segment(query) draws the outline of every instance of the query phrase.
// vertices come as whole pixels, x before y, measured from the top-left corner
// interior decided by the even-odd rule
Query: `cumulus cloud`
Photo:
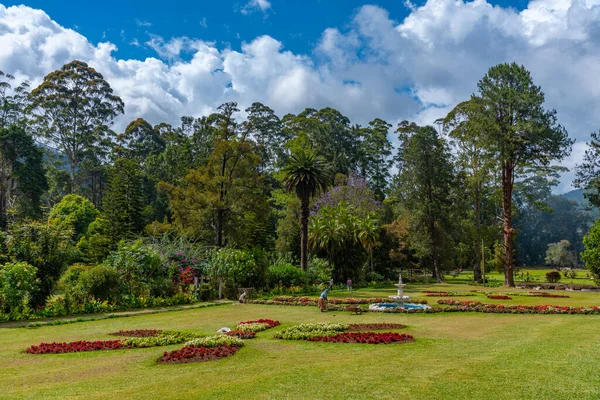
[[[49,72],[74,59],[84,60],[100,71],[126,103],[126,115],[117,120],[116,129],[122,129],[128,121],[141,116],[153,123],[166,122],[177,124],[180,115],[206,115],[224,101],[237,101],[242,109],[258,100],[274,108],[278,114],[301,111],[305,107],[333,106],[349,116],[353,122],[364,124],[377,116],[393,123],[405,119],[427,124],[444,115],[455,105],[476,91],[476,83],[492,64],[515,61],[526,66],[546,94],[546,107],[557,109],[560,121],[579,142],[565,165],[571,167],[580,160],[590,133],[598,128],[600,101],[600,50],[600,0],[532,0],[523,11],[491,5],[485,1],[429,0],[419,8],[411,3],[410,14],[402,21],[394,21],[385,9],[375,6],[365,6],[357,10],[350,24],[342,29],[335,27],[326,29],[310,55],[296,54],[285,49],[277,38],[261,36],[244,43],[240,49],[220,49],[213,43],[187,37],[167,38],[152,35],[145,44],[155,50],[158,57],[141,60],[119,58],[116,45],[108,42],[92,43],[76,31],[59,25],[43,11],[24,6],[8,7],[0,6],[0,70],[28,79],[35,85]],[[270,3],[264,0],[254,0],[246,5],[255,10],[269,11]],[[567,174],[559,190],[568,190],[572,174]]]
[[[264,13],[271,9],[271,3],[267,0],[251,0],[239,11],[243,14],[246,15],[251,13],[255,11],[260,11]]]

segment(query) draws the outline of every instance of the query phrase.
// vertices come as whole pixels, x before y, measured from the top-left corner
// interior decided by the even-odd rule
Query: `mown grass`
[[[359,316],[336,312],[320,313],[316,307],[294,307],[236,304],[218,307],[31,329],[0,329],[0,398],[173,399],[253,398],[264,399],[393,399],[591,399],[600,398],[600,315],[503,315],[466,313],[411,315],[367,313]],[[181,346],[55,355],[29,355],[22,352],[30,345],[41,342],[104,339],[113,338],[108,333],[122,329],[140,329],[147,328],[191,330],[209,334],[224,326],[231,327],[240,320],[270,318],[281,320],[282,326],[259,334],[233,357],[204,363],[175,365],[158,365],[155,361],[164,352]],[[415,343],[383,346],[282,341],[271,339],[275,331],[297,323],[321,321],[342,322],[395,322],[407,325],[406,332],[415,336]],[[383,296],[393,292],[392,288],[351,294],[360,297]],[[583,293],[579,300],[592,301],[600,299],[597,293]],[[532,299],[541,304],[566,299]]]

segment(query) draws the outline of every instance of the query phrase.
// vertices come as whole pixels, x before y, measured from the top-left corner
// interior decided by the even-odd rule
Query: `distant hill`
[[[563,197],[570,200],[573,200],[583,205],[590,205],[584,197],[584,191],[581,189],[577,189],[560,195]]]

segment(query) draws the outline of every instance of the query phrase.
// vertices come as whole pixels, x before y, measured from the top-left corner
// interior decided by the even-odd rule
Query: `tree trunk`
[[[481,230],[481,206],[479,197],[480,191],[479,185],[476,190],[475,199],[475,214],[476,236],[475,250],[476,254],[475,261],[473,269],[475,282],[482,283],[481,258],[482,247]]]
[[[514,169],[512,161],[504,164],[502,170],[502,196],[503,218],[503,227],[504,249],[505,251],[503,263],[504,264],[505,284],[506,287],[514,287],[513,255],[514,251],[514,235],[515,235],[512,222],[512,195],[514,180]]]
[[[302,196],[301,201],[301,269],[306,271],[308,267],[308,253],[307,249],[308,243],[308,231],[309,209],[309,196]]]
[[[223,247],[223,221],[224,217],[223,215],[224,211],[222,210],[217,210],[216,221],[215,232],[216,230],[216,246],[220,248]]]
[[[438,283],[442,283],[442,278],[440,268],[440,262],[439,255],[435,239],[435,222],[433,218],[429,218],[429,230],[431,245],[431,249],[433,261],[434,269],[434,277]]]

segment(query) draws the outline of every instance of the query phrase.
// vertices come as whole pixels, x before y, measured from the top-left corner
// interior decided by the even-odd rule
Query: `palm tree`
[[[377,220],[373,218],[367,218],[359,222],[357,233],[357,238],[363,247],[363,248],[367,250],[369,254],[369,260],[371,271],[373,273],[373,250],[381,244],[379,241],[380,233],[380,229],[379,224]]]
[[[284,176],[282,182],[288,192],[295,191],[301,202],[301,268],[306,271],[308,263],[307,258],[308,227],[310,198],[315,196],[318,193],[326,190],[328,183],[328,176],[326,172],[326,165],[325,161],[318,157],[316,157],[314,153],[306,151],[301,151],[291,155],[287,165],[283,168]]]

